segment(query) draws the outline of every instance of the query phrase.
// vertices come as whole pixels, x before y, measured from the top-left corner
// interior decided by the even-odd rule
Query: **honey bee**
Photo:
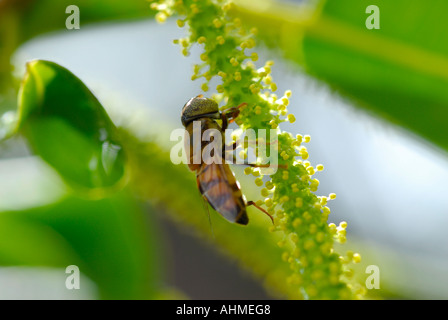
[[[225,144],[224,134],[229,122],[236,118],[239,113],[239,109],[243,104],[235,108],[231,108],[224,112],[220,112],[218,105],[214,100],[199,95],[190,99],[184,106],[181,113],[181,121],[186,130],[186,134],[191,138],[185,140],[185,147],[190,150],[189,157],[190,157],[188,166],[191,171],[195,171],[198,189],[203,197],[211,206],[216,211],[229,221],[242,225],[248,225],[249,219],[246,211],[246,207],[252,205],[268,215],[273,223],[273,219],[271,215],[252,201],[247,201],[241,191],[240,186],[228,164],[225,162],[224,151],[219,155],[223,159],[218,163],[206,164],[200,156],[200,163],[194,163],[193,159],[198,159],[198,152],[202,152],[209,142],[207,141],[201,141],[201,146],[196,151],[193,147],[192,138],[194,129],[193,122],[200,121],[200,137],[208,129],[217,129],[221,134],[223,145]],[[216,120],[222,120],[221,127]],[[248,164],[255,167],[257,165]]]

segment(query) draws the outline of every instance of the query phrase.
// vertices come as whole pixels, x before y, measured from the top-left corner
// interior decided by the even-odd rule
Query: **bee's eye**
[[[182,110],[181,117],[182,122],[185,127],[189,122],[195,119],[202,117],[200,116],[216,118],[218,117],[215,115],[219,115],[219,109],[218,105],[214,100],[203,97],[197,96],[198,97],[191,98],[184,106]]]

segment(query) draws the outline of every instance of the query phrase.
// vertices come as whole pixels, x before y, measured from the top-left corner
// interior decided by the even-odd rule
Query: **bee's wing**
[[[227,164],[214,164],[204,165],[197,177],[200,188],[202,193],[213,208],[228,220],[232,222],[236,222],[240,224],[247,224],[248,220],[245,206],[245,202],[238,184],[232,172]]]

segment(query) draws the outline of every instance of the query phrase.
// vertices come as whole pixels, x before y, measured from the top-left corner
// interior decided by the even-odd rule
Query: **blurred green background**
[[[186,59],[171,41],[184,35],[171,18],[164,26],[155,23],[147,1],[86,1],[0,1],[0,139],[19,127],[19,133],[0,143],[0,298],[61,299],[162,299],[170,298],[261,299],[289,297],[281,283],[288,271],[280,260],[281,251],[276,246],[275,236],[266,232],[270,223],[256,211],[249,211],[251,222],[247,228],[231,225],[212,211],[213,237],[191,172],[169,162],[170,130],[180,127],[180,110],[187,99],[201,92],[199,83],[190,81],[192,64],[198,61],[199,47]],[[442,18],[448,7],[444,1],[355,1],[237,1],[233,14],[259,30],[261,60],[276,60],[273,76],[281,91],[292,89],[291,109],[298,122],[283,127],[292,133],[311,134],[310,153],[312,162],[326,165],[317,194],[337,193],[338,198],[331,206],[330,222],[348,221],[348,243],[340,250],[353,249],[362,253],[363,262],[358,271],[361,282],[367,276],[363,271],[368,264],[378,265],[381,271],[381,291],[371,295],[387,298],[447,299],[447,197],[448,161],[446,156],[448,129],[445,118],[448,111],[448,27]],[[65,289],[65,267],[75,264],[81,270],[81,290]],[[81,29],[66,30],[66,6],[74,4],[80,7]],[[256,200],[260,194],[240,168],[233,167],[247,197]],[[380,29],[366,29],[366,7],[373,4],[380,8]]]

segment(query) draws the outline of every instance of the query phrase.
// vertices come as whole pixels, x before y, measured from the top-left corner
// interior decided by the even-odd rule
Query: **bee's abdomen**
[[[203,194],[214,209],[230,221],[246,225],[248,221],[245,202],[239,186],[232,172],[227,164],[212,164],[208,165],[203,165],[197,177]]]

